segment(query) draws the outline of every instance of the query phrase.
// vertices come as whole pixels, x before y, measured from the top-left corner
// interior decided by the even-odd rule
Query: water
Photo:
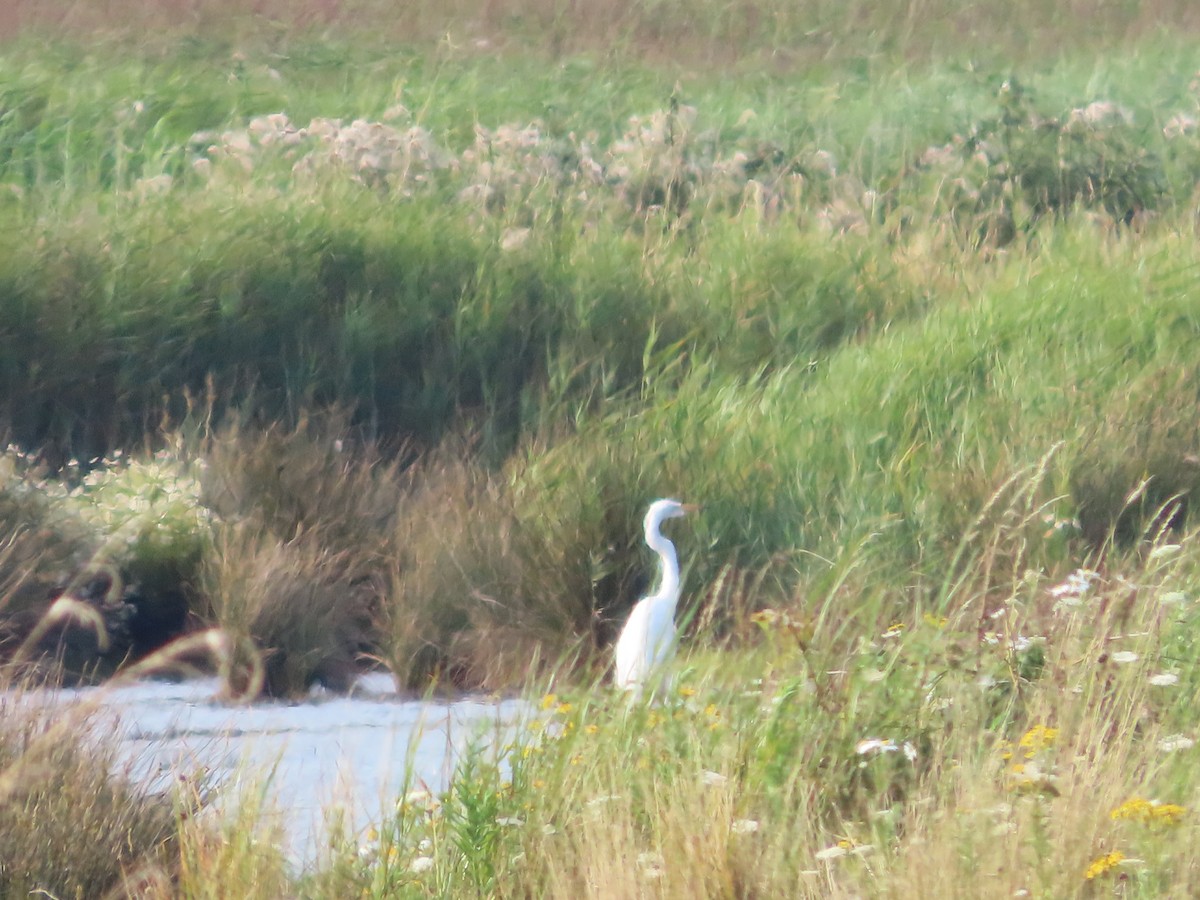
[[[123,757],[136,779],[157,790],[204,767],[224,787],[215,803],[217,815],[236,803],[239,793],[266,782],[268,803],[277,811],[290,858],[299,868],[313,865],[328,834],[326,817],[332,808],[341,808],[356,834],[379,822],[407,789],[426,787],[435,792],[445,788],[455,765],[471,742],[497,748],[508,742],[530,708],[521,701],[472,697],[451,702],[402,699],[393,692],[388,676],[368,674],[350,697],[315,696],[303,702],[232,706],[216,701],[217,681],[204,678],[180,683],[148,682],[117,687],[81,688],[58,692],[55,698],[97,703],[103,712],[96,720],[100,728],[115,728],[120,736]]]

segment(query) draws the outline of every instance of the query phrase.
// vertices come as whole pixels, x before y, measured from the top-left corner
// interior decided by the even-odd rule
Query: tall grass
[[[553,54],[623,51],[665,61],[728,65],[744,60],[785,66],[865,62],[877,56],[923,57],[959,53],[965,45],[978,53],[1039,56],[1058,53],[1066,36],[1088,49],[1159,32],[1167,24],[1184,32],[1197,26],[1190,4],[1167,1],[1144,4],[1047,3],[1042,0],[1023,0],[1002,10],[981,3],[910,2],[882,8],[872,3],[774,2],[743,4],[659,2],[651,4],[620,0],[588,5],[552,0],[503,0],[486,4],[417,2],[398,10],[377,0],[312,0],[306,3],[260,2],[249,7],[226,0],[129,0],[97,6],[78,2],[41,3],[17,0],[0,19],[0,37],[27,33],[138,34],[216,33],[227,39],[265,38],[280,41],[295,33],[333,34],[362,41],[486,41],[485,49],[515,45],[523,51]],[[135,32],[139,22],[151,31]]]
[[[96,695],[72,703],[23,677],[20,657],[0,665],[0,701],[4,714],[0,732],[0,844],[4,851],[4,865],[0,869],[0,889],[7,895],[138,897],[213,895],[213,884],[206,879],[215,871],[232,880],[222,863],[231,856],[253,876],[248,883],[250,893],[263,888],[266,872],[282,873],[281,855],[256,847],[252,856],[242,844],[229,854],[230,843],[204,810],[215,784],[202,772],[178,772],[166,791],[154,792],[139,782],[120,750],[121,730],[114,727]],[[210,631],[182,639],[142,659],[117,679],[132,680],[169,671],[196,671],[190,662],[207,656],[223,670],[232,667],[233,642],[221,632]],[[111,643],[103,622],[84,602],[62,597],[37,624],[47,629],[72,616],[94,630],[98,643]],[[240,797],[234,825],[242,837],[257,829],[260,809]],[[250,667],[261,682],[263,666],[255,660]],[[256,697],[262,685],[251,685],[245,693]],[[198,861],[209,861],[199,872]]]
[[[1006,896],[1184,896],[1196,892],[1193,684],[1197,569],[1192,501],[1200,482],[1194,185],[1200,165],[1194,10],[1185,4],[568,3],[508,0],[483,6],[345,2],[231,7],[226,2],[8,3],[1,12],[0,160],[0,425],[16,445],[0,456],[0,610],[10,667],[45,649],[70,667],[95,668],[103,644],[123,678],[204,659],[239,697],[347,686],[363,665],[385,665],[401,687],[521,688],[539,710],[507,750],[469,753],[444,794],[410,793],[372,836],[336,841],[321,872],[289,873],[271,836],[256,841],[255,803],[217,833],[186,797],[146,798],[112,773],[112,751],[77,741],[70,723],[15,717],[0,732],[0,893],[307,896]],[[685,571],[679,692],[657,708],[631,707],[603,692],[608,646],[652,573],[636,527],[647,500],[667,494],[705,505],[676,535]]]
[[[1040,469],[993,496],[989,514],[977,518],[954,573],[936,594],[931,609],[910,608],[896,618],[887,589],[862,592],[851,573],[862,562],[838,560],[847,576],[808,596],[811,618],[777,609],[756,617],[762,633],[754,649],[737,654],[692,653],[684,664],[678,696],[655,708],[633,708],[593,687],[545,696],[529,729],[498,768],[481,754],[466,765],[437,803],[407,802],[359,857],[367,867],[341,876],[377,897],[399,890],[557,896],[849,896],[878,891],[910,896],[933,894],[1089,896],[1118,883],[1142,897],[1190,889],[1196,864],[1190,849],[1195,785],[1186,775],[1191,727],[1176,641],[1193,626],[1192,600],[1175,589],[1194,579],[1193,536],[1110,557],[1105,572],[1055,584],[1031,571],[992,565],[999,554],[1018,552],[1045,523],[1035,501]]]

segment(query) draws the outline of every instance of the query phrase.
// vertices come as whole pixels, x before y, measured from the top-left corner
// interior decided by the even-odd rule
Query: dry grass
[[[0,40],[29,32],[91,36],[107,32],[153,42],[152,36],[196,32],[228,40],[239,35],[277,40],[287,34],[326,33],[361,39],[446,44],[489,54],[506,47],[558,55],[623,52],[661,62],[726,66],[744,61],[786,68],[826,63],[832,59],[861,59],[881,50],[915,58],[971,51],[1033,58],[1060,51],[1063,41],[1101,46],[1154,34],[1167,27],[1179,35],[1200,29],[1200,14],[1185,0],[1132,4],[1058,3],[1030,0],[1004,6],[948,0],[914,0],[901,4],[790,2],[770,0],[732,4],[609,0],[584,4],[575,0],[498,0],[440,3],[422,0],[397,6],[374,0],[257,0],[249,4],[231,0],[49,0],[14,0],[0,11]]]
[[[286,881],[282,852],[269,852],[260,844],[262,797],[241,796],[236,816],[218,824],[202,814],[213,785],[180,771],[167,792],[151,793],[135,782],[119,755],[119,730],[113,729],[102,706],[102,693],[72,704],[20,679],[18,661],[0,668],[0,874],[0,894],[7,896],[45,895],[59,897],[228,897],[230,884],[243,884],[245,896],[278,897]],[[244,666],[247,697],[258,697],[264,672],[253,648],[237,648],[235,640],[223,632],[207,631],[187,636],[135,663],[111,683],[119,684],[163,673],[195,674],[202,669],[218,669],[234,682],[233,669]],[[80,601],[59,601],[34,631],[45,630],[64,615],[76,615]],[[103,623],[90,622],[90,613],[83,614],[103,639]]]
[[[97,745],[80,736],[91,725],[85,717],[76,718],[77,730],[62,734],[56,715],[73,715],[70,711],[38,712],[7,687],[2,702],[5,724],[0,730],[0,780],[5,786],[0,804],[0,849],[5,863],[0,868],[0,894],[22,897],[39,890],[55,896],[102,896],[119,887],[126,872],[144,863],[171,857],[177,815],[170,798],[150,797],[121,777],[113,748]]]
[[[202,574],[203,592],[209,606],[205,613],[236,639],[258,649],[265,657],[266,677],[263,688],[273,696],[299,694],[318,683],[339,691],[348,690],[360,668],[355,651],[366,644],[366,630],[373,592],[348,578],[346,558],[301,537],[286,542],[252,527],[223,528],[217,539],[215,552]]]

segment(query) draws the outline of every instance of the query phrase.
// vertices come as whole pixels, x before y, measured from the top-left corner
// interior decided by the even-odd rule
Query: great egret
[[[615,684],[639,697],[647,682],[653,679],[665,683],[660,669],[673,657],[676,640],[674,614],[680,591],[680,574],[674,544],[660,532],[661,522],[695,511],[696,507],[671,499],[660,499],[651,504],[644,519],[645,541],[660,557],[660,585],[655,593],[640,600],[634,607],[617,641],[615,651]]]

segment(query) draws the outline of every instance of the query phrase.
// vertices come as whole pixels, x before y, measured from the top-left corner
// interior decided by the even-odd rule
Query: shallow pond
[[[301,702],[235,706],[216,701],[217,681],[205,679],[177,683],[149,682],[117,687],[80,688],[58,692],[57,699],[100,704],[99,726],[119,729],[125,757],[135,778],[158,789],[203,767],[223,786],[216,804],[218,810],[236,804],[240,793],[266,781],[268,806],[279,816],[292,861],[299,866],[313,865],[328,835],[326,818],[332,809],[342,809],[356,834],[378,822],[405,790],[426,786],[435,792],[443,789],[466,747],[473,743],[496,748],[507,742],[530,709],[523,701],[471,697],[450,701],[419,701],[396,696],[386,675],[367,675],[350,697],[316,696]]]

